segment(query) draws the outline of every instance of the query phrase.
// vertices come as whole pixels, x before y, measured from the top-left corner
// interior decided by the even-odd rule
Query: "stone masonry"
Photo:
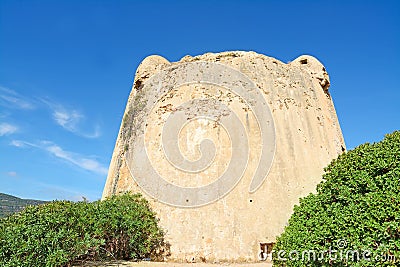
[[[144,59],[137,70],[115,146],[102,198],[127,191],[138,192],[148,199],[152,207],[159,217],[161,226],[166,230],[166,239],[171,245],[171,254],[167,260],[183,262],[257,262],[262,244],[273,243],[284,228],[298,199],[314,191],[322,176],[324,167],[346,149],[329,90],[330,80],[324,67],[315,57],[304,55],[287,64],[273,58],[253,52],[235,52],[209,53],[194,57],[186,56],[178,62],[171,62],[160,56],[150,56]]]

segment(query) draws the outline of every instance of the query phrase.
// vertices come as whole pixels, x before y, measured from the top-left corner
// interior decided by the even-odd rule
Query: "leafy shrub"
[[[125,194],[120,196],[114,196],[104,201],[97,201],[92,203],[84,202],[54,201],[40,206],[30,206],[21,212],[0,220],[0,265],[5,267],[42,266],[66,266],[77,260],[100,259],[110,257],[121,259],[138,259],[151,256],[163,245],[163,233],[158,226],[155,214],[151,211],[147,201],[138,195]]]
[[[274,266],[398,266],[400,259],[400,131],[386,135],[383,141],[372,144],[367,143],[341,155],[326,168],[323,180],[317,187],[317,194],[311,194],[300,200],[299,206],[295,206],[294,211],[283,234],[277,238],[277,243],[273,251]],[[315,251],[317,258],[313,257]]]

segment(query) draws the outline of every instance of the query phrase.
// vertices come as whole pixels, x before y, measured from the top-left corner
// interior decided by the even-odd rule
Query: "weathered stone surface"
[[[197,57],[186,56],[178,62],[171,63],[159,56],[148,56],[138,67],[121,126],[112,158],[103,197],[127,191],[140,192],[147,198],[159,216],[161,225],[167,232],[167,239],[171,245],[170,261],[222,261],[257,262],[261,243],[274,242],[277,235],[281,233],[299,198],[313,191],[321,179],[323,168],[334,158],[346,149],[336,114],[328,89],[330,84],[329,77],[323,65],[316,59],[310,56],[301,56],[289,64],[285,64],[273,58],[251,52],[226,52],[216,54],[208,53]]]

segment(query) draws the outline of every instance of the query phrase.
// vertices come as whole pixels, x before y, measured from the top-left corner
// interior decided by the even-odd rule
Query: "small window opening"
[[[274,243],[260,243],[260,250],[259,259],[262,261],[266,261],[267,259],[272,260],[272,254],[273,246],[276,244]]]
[[[306,59],[301,59],[300,62],[300,64],[307,64],[308,62],[308,60]]]

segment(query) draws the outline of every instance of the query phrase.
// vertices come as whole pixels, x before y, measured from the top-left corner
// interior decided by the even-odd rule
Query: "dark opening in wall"
[[[260,252],[259,259],[262,261],[266,261],[268,259],[272,260],[272,254],[273,246],[276,244],[274,243],[260,243]]]
[[[300,62],[300,64],[307,64],[308,62],[308,60],[306,59],[301,59]]]

